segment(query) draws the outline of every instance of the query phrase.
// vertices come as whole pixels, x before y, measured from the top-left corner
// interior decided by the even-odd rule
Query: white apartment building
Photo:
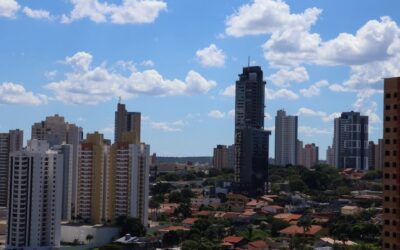
[[[111,151],[111,158],[110,167],[108,171],[108,192],[107,196],[108,200],[107,210],[108,218],[112,220],[120,216],[126,216],[139,218],[144,226],[147,226],[148,222],[148,207],[149,185],[150,150],[150,146],[143,143],[139,144],[129,144],[125,142],[121,142],[113,145]]]
[[[62,193],[63,156],[54,151],[49,149],[49,145],[46,141],[34,140],[30,140],[26,148],[20,151],[11,153],[10,160],[11,169],[9,187],[9,197],[7,239],[7,248],[12,249],[48,249],[60,246],[61,199]]]

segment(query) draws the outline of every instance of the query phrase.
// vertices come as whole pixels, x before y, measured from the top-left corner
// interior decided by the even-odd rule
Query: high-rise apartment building
[[[220,169],[224,169],[228,168],[228,149],[226,145],[217,145],[217,147],[213,149],[213,167]]]
[[[384,165],[383,161],[384,155],[384,150],[383,145],[384,147],[383,139],[379,139],[377,144],[376,144],[372,141],[369,142],[368,147],[368,165],[369,169],[382,169],[383,165]]]
[[[319,152],[319,148],[313,142],[312,144],[308,144],[304,145],[299,152],[298,158],[302,160],[298,164],[307,168],[311,168],[316,165],[318,164],[319,157],[318,156]]]
[[[259,66],[251,66],[243,68],[243,73],[239,75],[239,79],[236,83],[235,114],[235,179],[237,191],[241,192],[250,196],[254,196],[263,194],[267,192],[269,145],[269,141],[270,131],[264,130],[265,87],[266,83],[263,79],[263,72]]]
[[[141,113],[139,112],[127,112],[125,104],[118,103],[117,107],[117,111],[115,113],[115,124],[114,143],[119,142],[122,138],[123,133],[126,132],[133,132],[134,136],[135,144],[139,144],[140,142],[141,124]]]
[[[287,116],[285,110],[278,110],[275,119],[275,164],[283,166],[290,165],[295,165],[297,162],[297,151],[298,129],[298,116]]]
[[[105,141],[102,134],[96,132],[92,134],[87,134],[87,138],[80,144],[78,174],[78,188],[77,211],[77,217],[93,224],[98,224],[103,222],[106,218],[105,204],[106,198],[106,173],[109,160],[109,146]]]
[[[18,151],[22,149],[23,145],[23,139],[24,141],[23,135],[23,131],[19,129],[14,129],[16,130],[9,130],[9,151],[12,152]]]
[[[22,149],[23,139],[23,130],[11,130],[7,133],[0,133],[0,207],[6,207],[8,202],[8,195],[9,169],[9,157],[11,152],[14,152]]]
[[[341,169],[346,168],[353,168],[359,170],[368,170],[368,116],[363,116],[358,112],[343,112],[340,117],[334,119],[334,139],[333,143],[334,159],[334,166]]]
[[[369,141],[368,146],[368,168],[371,169],[376,169],[376,165],[375,167],[376,161],[376,156],[377,146],[373,141]]]
[[[299,165],[304,166],[303,151],[303,141],[299,140],[297,140],[296,151],[296,165]]]
[[[72,151],[73,158],[72,177],[72,192],[71,196],[72,202],[72,215],[76,216],[77,193],[78,185],[77,181],[78,177],[78,155],[79,145],[83,138],[83,133],[82,128],[77,126],[74,124],[66,123],[64,117],[57,115],[47,117],[44,121],[39,122],[32,125],[31,134],[32,132],[32,139],[47,140],[51,148],[53,145],[69,144],[73,146]]]
[[[375,169],[382,169],[384,165],[384,140],[382,139],[378,139],[378,143],[376,144],[375,157]]]
[[[235,159],[236,161],[235,154],[235,145],[233,144],[234,145],[229,145],[227,148],[228,162],[228,164],[227,168],[231,169],[235,169]]]
[[[46,141],[30,140],[26,149],[11,153],[10,160],[11,172],[10,170],[9,195],[7,242],[7,248],[12,249],[37,249],[42,247],[51,248],[60,246],[61,199],[62,195],[63,156],[54,151],[49,149],[49,145]]]
[[[384,150],[383,185],[384,189],[383,193],[384,197],[383,207],[384,209],[383,217],[384,221],[383,226],[383,249],[388,250],[400,249],[400,145],[400,77],[388,78],[384,80]]]
[[[334,166],[334,157],[333,148],[330,146],[329,145],[326,151],[326,160],[328,165],[330,166]]]
[[[143,225],[147,227],[148,221],[148,206],[150,162],[150,146],[143,143],[139,144],[134,144],[135,136],[133,132],[124,132],[119,142],[112,145],[110,152],[110,164],[107,173],[107,193],[107,218],[113,220],[121,216],[126,216],[139,218]]]
[[[54,145],[51,149],[56,151],[63,156],[63,172],[62,177],[63,175],[62,198],[62,214],[61,218],[63,221],[67,221],[71,220],[72,216],[72,186],[73,154],[73,146],[69,144],[63,144],[61,145]]]

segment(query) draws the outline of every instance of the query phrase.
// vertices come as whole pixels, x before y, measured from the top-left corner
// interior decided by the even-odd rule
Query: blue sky
[[[107,138],[113,138],[114,111],[120,95],[130,111],[142,111],[142,139],[159,155],[189,156],[211,155],[215,144],[233,144],[234,83],[250,55],[252,65],[261,65],[267,82],[265,127],[273,131],[270,146],[274,151],[274,117],[277,110],[283,108],[289,113],[299,115],[299,138],[306,143],[315,143],[320,146],[320,158],[325,159],[325,148],[332,143],[333,118],[343,111],[355,110],[370,116],[370,139],[376,140],[382,136],[382,77],[400,76],[400,39],[399,16],[400,2],[396,0],[375,0],[361,1],[323,0],[284,1],[280,0],[215,0],[211,1],[153,0],[144,1],[134,0],[105,1],[97,0],[44,0],[40,1],[0,0],[0,99],[0,131],[16,128],[24,129],[26,139],[30,138],[30,125],[56,113],[65,116],[67,121],[82,126],[85,132],[102,131]]]

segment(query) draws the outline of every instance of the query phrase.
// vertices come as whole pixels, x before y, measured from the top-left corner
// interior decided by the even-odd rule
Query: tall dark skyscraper
[[[269,152],[269,141],[270,131],[264,130],[265,87],[266,83],[263,79],[263,72],[259,66],[243,67],[243,73],[239,75],[239,79],[236,83],[235,118],[235,156],[236,160],[235,167],[235,179],[237,191],[250,196],[255,196],[265,194],[267,190],[268,164]]]
[[[141,113],[139,112],[127,112],[125,104],[119,103],[118,102],[117,110],[115,113],[115,128],[114,141],[115,143],[120,142],[122,138],[122,134],[125,132],[133,132],[134,140],[134,144],[138,144],[140,143],[141,123]]]
[[[368,116],[361,116],[359,112],[343,112],[340,117],[334,119],[334,139],[333,143],[334,157],[334,165],[338,168],[353,168],[359,170],[368,170]]]

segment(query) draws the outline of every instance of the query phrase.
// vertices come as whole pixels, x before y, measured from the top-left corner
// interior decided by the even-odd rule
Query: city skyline
[[[382,137],[382,78],[400,75],[399,69],[391,66],[398,65],[399,21],[395,11],[400,5],[395,1],[387,1],[384,6],[378,1],[370,1],[363,7],[344,1],[307,1],[303,2],[263,0],[251,1],[221,1],[208,8],[206,4],[169,1],[153,1],[154,5],[144,8],[149,11],[142,17],[126,16],[115,1],[112,9],[87,9],[83,6],[69,2],[42,1],[38,3],[7,0],[16,4],[0,9],[0,27],[7,35],[0,43],[3,49],[0,64],[0,88],[3,117],[11,117],[2,121],[0,128],[2,132],[17,128],[24,130],[26,138],[30,138],[30,126],[48,115],[61,114],[67,121],[83,128],[85,134],[100,131],[108,139],[113,138],[114,109],[120,95],[128,110],[142,112],[142,138],[158,155],[179,156],[212,155],[212,148],[218,144],[233,145],[233,117],[234,101],[232,87],[241,68],[247,65],[247,57],[251,55],[251,65],[261,65],[267,82],[265,129],[273,129],[275,112],[283,107],[290,114],[299,116],[299,139],[306,143],[316,143],[322,153],[333,141],[333,119],[338,113],[354,110],[370,117],[370,140],[376,141]],[[257,10],[263,10],[260,20],[242,21]],[[274,130],[269,144],[274,153]],[[345,57],[340,51],[355,47]],[[282,11],[275,13],[267,6],[272,6]],[[309,48],[300,42],[307,39]],[[285,43],[287,38],[292,38],[292,43]],[[295,29],[299,35],[293,38]],[[338,13],[344,14],[337,20]]]

